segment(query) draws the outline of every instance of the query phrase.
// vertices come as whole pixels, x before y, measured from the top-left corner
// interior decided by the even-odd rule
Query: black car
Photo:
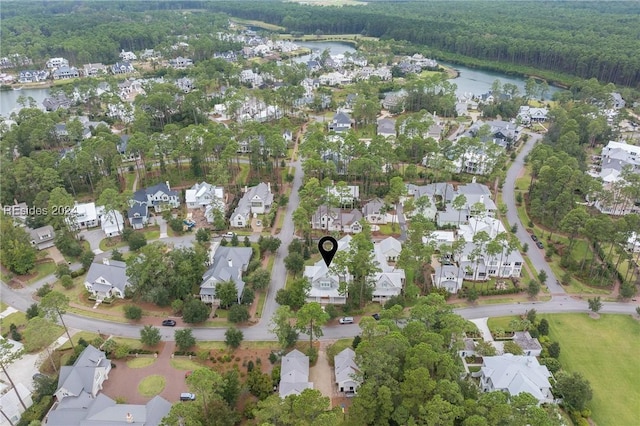
[[[49,377],[41,373],[35,373],[32,377],[32,378],[34,381],[36,380],[45,379]]]
[[[531,234],[531,239],[534,241],[538,241],[538,239],[536,235],[535,234]]]
[[[536,245],[539,249],[543,249],[543,247],[544,247],[542,242],[540,241],[538,241],[537,240]]]
[[[371,315],[373,316],[372,317],[376,320],[380,320],[380,317],[379,313],[375,313]]]
[[[162,323],[163,326],[168,326],[172,327],[176,325],[176,321],[175,320],[167,319],[168,320],[163,320]]]

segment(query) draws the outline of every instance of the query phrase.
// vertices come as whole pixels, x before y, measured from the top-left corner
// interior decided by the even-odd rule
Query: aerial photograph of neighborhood
[[[640,2],[467,0],[196,0],[190,1],[2,0],[0,14],[0,426],[640,426]]]

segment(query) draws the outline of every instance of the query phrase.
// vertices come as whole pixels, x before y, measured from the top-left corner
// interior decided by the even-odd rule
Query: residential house
[[[458,351],[459,356],[463,358],[470,357],[474,357],[476,354],[476,343],[474,339],[468,338],[464,338],[463,341],[463,347],[460,349]]]
[[[95,77],[101,75],[106,75],[108,71],[108,67],[101,63],[90,63],[83,66],[83,74],[87,77]]]
[[[34,229],[26,228],[26,229],[30,236],[31,244],[39,250],[46,249],[55,246],[55,233],[53,227],[48,225]]]
[[[625,215],[631,213],[640,213],[640,200],[632,200],[627,197],[621,189],[626,183],[622,175],[623,171],[627,171],[634,174],[640,174],[640,146],[633,145],[622,142],[611,141],[602,149],[600,165],[600,172],[590,172],[592,176],[600,178],[603,182],[603,186],[607,192],[607,196],[589,200],[594,203],[594,207],[603,213],[613,215]]]
[[[508,148],[516,144],[521,135],[523,128],[517,124],[501,120],[495,120],[491,121],[478,121],[469,128],[467,132],[459,137],[458,139],[465,137],[475,137],[481,130],[484,126],[488,126],[488,137],[481,141],[484,143],[491,141],[504,148]]]
[[[118,75],[122,74],[126,74],[135,72],[134,68],[129,62],[125,61],[123,62],[116,62],[111,68],[112,73]]]
[[[245,227],[249,225],[251,217],[251,215],[263,214],[269,211],[273,202],[273,196],[270,183],[265,183],[263,182],[258,185],[250,188],[245,188],[245,193],[239,202],[230,219],[230,223],[232,227]]]
[[[386,210],[386,203],[382,199],[378,198],[374,198],[368,202],[363,206],[362,211],[364,218],[371,224],[386,224],[390,221],[389,214]]]
[[[613,92],[611,93],[612,107],[617,110],[623,108],[627,105],[621,94],[617,92]]]
[[[281,363],[281,370],[279,388],[279,394],[281,398],[285,398],[290,395],[298,395],[306,389],[313,389],[313,383],[309,381],[309,357],[298,350],[294,349],[282,358]]]
[[[111,369],[111,362],[107,358],[105,353],[96,348],[92,345],[88,345],[78,357],[72,366],[61,366],[60,371],[57,390],[54,395],[59,403],[66,398],[80,397],[83,394],[87,394],[90,398],[95,398],[103,386],[104,381],[108,379],[108,376]]]
[[[355,208],[351,210],[338,208],[332,208],[325,205],[320,205],[312,217],[311,224],[312,229],[326,230],[331,232],[358,233],[362,231],[362,225],[360,221],[363,217],[361,212]]]
[[[95,204],[94,202],[86,203],[78,203],[76,202],[70,213],[67,217],[67,223],[69,224],[70,228],[75,230],[96,227],[99,225],[99,221]]]
[[[187,77],[182,77],[184,78],[177,79],[175,84],[179,89],[185,93],[188,93],[190,92],[195,88],[193,80]]]
[[[30,211],[26,203],[22,202],[23,203],[18,203],[14,200],[15,204],[11,206],[2,206],[2,212],[6,215],[11,217],[17,222],[24,223],[29,215]]]
[[[431,232],[422,238],[423,244],[430,244],[437,249],[443,245],[452,246],[455,241],[455,235],[454,231],[448,231],[436,230]]]
[[[101,393],[94,398],[84,392],[81,396],[74,398],[67,398],[54,404],[46,418],[46,426],[125,426],[129,425],[152,426],[158,426],[162,424],[162,419],[169,414],[172,404],[160,396],[155,396],[145,404],[121,404]]]
[[[348,282],[352,279],[348,274],[340,276],[330,269],[323,260],[319,260],[312,266],[305,266],[304,276],[309,282],[311,286],[307,295],[307,302],[316,302],[324,304],[346,304],[347,293],[340,290],[340,282]],[[337,251],[341,251],[348,250],[351,242],[351,236],[347,235],[339,240]]]
[[[118,152],[121,156],[123,162],[137,161],[141,158],[138,152],[132,152],[128,151],[128,142],[130,138],[130,135],[122,134],[120,136],[120,141],[116,147]]]
[[[387,238],[375,244],[374,250],[379,250],[382,254],[384,258],[386,263],[393,263],[397,262],[401,252],[402,248],[401,242],[393,237],[387,237]]]
[[[352,119],[347,113],[343,112],[337,112],[334,116],[332,120],[328,125],[328,131],[338,133],[342,133],[350,130],[352,126]]]
[[[216,298],[216,285],[223,282],[232,281],[235,283],[237,292],[237,302],[241,303],[245,285],[243,278],[243,274],[247,269],[253,253],[252,248],[248,247],[214,246],[212,258],[210,262],[210,266],[203,276],[203,280],[200,286],[200,297],[203,302],[218,305],[220,300]]]
[[[450,226],[455,226],[459,227],[463,224],[468,223],[470,217],[477,216],[481,216],[494,217],[498,208],[491,197],[491,190],[485,185],[476,183],[474,178],[471,184],[460,185],[456,191],[451,193],[451,199],[445,203],[443,210],[437,212],[437,224],[439,227]],[[462,207],[458,209],[453,206],[453,200],[462,194],[466,200]]]
[[[0,418],[0,425],[17,425],[24,411],[21,401],[29,408],[33,404],[32,395],[28,388],[23,383],[16,383],[15,387],[10,389],[0,396],[0,404],[3,414]]]
[[[444,288],[450,293],[455,294],[462,288],[465,272],[460,268],[451,264],[444,265],[440,264],[434,268],[434,272],[431,276],[433,285],[439,288]]]
[[[503,247],[500,252],[493,254],[488,254],[485,247],[480,247],[472,242],[467,242],[460,253],[455,254],[454,258],[457,262],[460,268],[465,274],[464,278],[467,280],[478,281],[485,281],[493,277],[503,278],[520,277],[524,260],[519,251],[510,251],[509,247]]]
[[[403,107],[406,96],[399,93],[393,93],[391,92],[386,94],[384,99],[382,101],[382,107],[386,110],[393,112],[399,112],[403,110]]]
[[[100,206],[96,208],[96,209],[99,220],[103,231],[107,237],[112,237],[120,235],[124,229],[124,219],[122,215],[119,211],[115,210],[107,212],[106,211],[104,206]]]
[[[148,208],[146,204],[134,204],[127,212],[127,216],[130,224],[132,228],[137,230],[142,229],[147,225],[149,221],[149,217]]]
[[[49,76],[49,71],[45,70],[27,70],[23,71],[20,71],[18,81],[20,83],[33,83],[42,81],[46,81]]]
[[[66,59],[61,57],[57,57],[55,58],[50,58],[46,63],[46,67],[49,68],[53,68],[68,67],[70,62]]]
[[[489,217],[484,217],[480,218],[476,217],[470,217],[467,224],[460,224],[458,231],[458,237],[463,239],[468,242],[472,241],[475,235],[481,232],[485,232],[491,239],[495,239],[498,235],[507,232],[501,221],[497,219]]]
[[[149,208],[153,207],[156,213],[160,213],[167,209],[178,208],[180,205],[179,195],[177,191],[171,190],[168,180],[166,183],[160,183],[150,187],[136,191],[133,195],[133,199],[129,203],[133,206],[137,204],[140,205],[145,205]]]
[[[153,49],[146,49],[141,53],[140,58],[143,60],[155,60],[161,57],[161,56],[160,52],[157,52]]]
[[[541,355],[542,347],[540,343],[537,338],[533,338],[528,331],[518,331],[514,332],[513,341],[515,343],[523,350],[525,356],[529,356],[538,357]]]
[[[48,97],[44,99],[42,103],[47,111],[56,111],[59,109],[68,109],[72,105],[72,101],[68,98],[62,93],[61,93],[54,97]]]
[[[125,262],[112,260],[105,257],[101,263],[92,263],[87,273],[85,280],[85,288],[98,300],[114,297],[117,298],[124,298],[125,293],[125,289],[129,284],[128,277],[126,271],[127,267]]]
[[[185,69],[191,66],[193,66],[193,60],[189,58],[185,58],[180,56],[178,57],[170,60],[169,63],[170,66],[175,69]]]
[[[327,193],[328,197],[336,199],[338,204],[342,206],[354,206],[359,200],[359,185],[333,185],[327,188]]]
[[[54,80],[68,79],[73,78],[78,78],[80,75],[78,69],[74,67],[63,66],[54,70],[52,73],[52,76]]]
[[[224,187],[214,186],[205,182],[194,184],[191,189],[186,190],[185,195],[185,200],[188,209],[193,209],[200,208],[205,211],[205,216],[208,222],[212,223],[214,219],[214,211],[216,210],[221,212],[224,214],[226,208],[225,203]]]
[[[386,138],[396,138],[396,130],[395,126],[396,124],[395,120],[389,119],[383,119],[385,118],[377,120],[377,134]]]
[[[335,378],[338,392],[345,394],[347,396],[351,396],[356,394],[358,388],[361,384],[361,373],[359,368],[355,362],[355,353],[353,349],[349,348],[346,348],[334,357],[334,366]]]
[[[137,56],[134,53],[130,51],[124,51],[123,49],[119,55],[119,57],[124,61],[133,61],[137,60]]]
[[[540,365],[537,359],[533,356],[515,356],[511,354],[500,355],[502,356],[483,357],[483,365],[481,369],[480,385],[483,392],[501,391],[513,396],[523,393],[528,393],[535,397],[540,403],[553,403],[553,397],[549,378],[553,377],[546,366]]]
[[[517,119],[524,125],[528,125],[532,123],[541,123],[547,121],[548,110],[545,108],[537,108],[526,106],[521,106],[517,115]]]
[[[379,243],[374,244],[374,257],[379,269],[372,278],[374,285],[372,296],[372,301],[383,304],[391,298],[400,295],[404,286],[406,277],[403,269],[396,268],[395,264],[399,256],[401,249],[401,243],[393,237],[389,237]]]
[[[632,232],[627,241],[626,248],[627,251],[635,253],[640,253],[640,233],[636,232]]]

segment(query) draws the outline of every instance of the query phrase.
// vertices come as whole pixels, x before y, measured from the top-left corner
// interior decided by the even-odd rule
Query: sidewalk
[[[16,309],[10,306],[7,309],[0,313],[0,319],[2,319],[16,312],[18,312]]]

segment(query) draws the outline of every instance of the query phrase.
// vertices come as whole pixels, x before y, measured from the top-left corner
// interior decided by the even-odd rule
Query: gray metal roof
[[[231,280],[235,283],[238,294],[238,300],[240,300],[244,291],[245,283],[242,278],[242,273],[248,265],[253,253],[252,247],[223,247],[221,246],[216,249],[211,267],[204,273],[202,285],[227,281]],[[215,285],[201,287],[200,295],[215,295]]]
[[[128,278],[126,272],[126,262],[110,260],[108,265],[101,263],[92,263],[87,274],[86,282],[93,284],[106,284],[99,281],[101,277],[112,286],[119,289],[123,294],[125,288],[128,283]]]
[[[72,366],[63,366],[60,371],[57,391],[63,388],[75,395],[79,395],[84,391],[92,392],[96,368],[104,368],[108,365],[110,368],[110,362],[106,357],[105,353],[90,345],[88,345]]]

